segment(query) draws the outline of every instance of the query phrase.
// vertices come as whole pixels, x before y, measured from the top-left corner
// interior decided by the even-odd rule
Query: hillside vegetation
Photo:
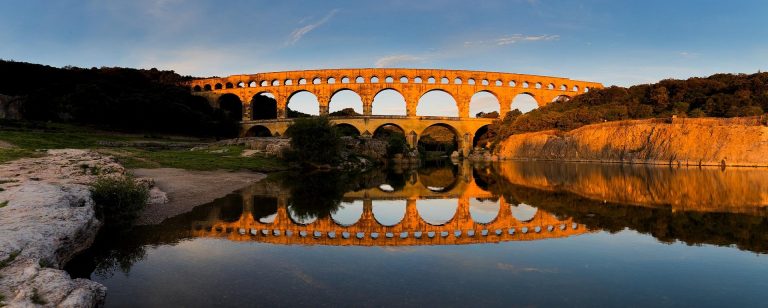
[[[35,64],[0,60],[0,94],[22,97],[21,113],[24,120],[69,123],[93,126],[104,129],[137,132],[169,133],[200,136],[234,136],[239,128],[233,117],[227,115],[225,110],[212,108],[204,98],[191,95],[187,89],[177,84],[191,78],[182,76],[172,71],[162,71],[155,69],[144,70],[125,68],[85,68],[69,67],[59,68]]]
[[[483,142],[491,142],[495,145],[514,134],[555,129],[567,131],[589,124],[610,121],[676,116],[681,117],[733,117],[763,115],[768,109],[768,72],[754,74],[718,74],[703,78],[692,78],[685,80],[663,80],[654,84],[637,85],[627,88],[615,86],[602,89],[596,89],[567,101],[558,101],[524,114],[514,109],[492,125]]]

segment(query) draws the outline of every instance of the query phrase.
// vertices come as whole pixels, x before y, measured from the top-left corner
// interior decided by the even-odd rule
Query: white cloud
[[[401,54],[399,55],[393,55],[382,57],[375,61],[375,67],[379,68],[386,67],[390,67],[398,65],[404,63],[412,62],[416,62],[420,61],[424,59],[423,57],[413,55],[405,54]]]
[[[557,40],[561,37],[558,35],[533,35],[513,34],[499,37],[495,39],[490,40],[476,41],[468,41],[464,43],[464,47],[474,47],[479,46],[494,45],[501,46],[513,44],[519,42],[530,41],[528,42],[539,41],[550,41]]]
[[[289,45],[292,45],[299,41],[302,37],[322,25],[328,22],[339,10],[339,9],[332,10],[320,20],[316,22],[302,27],[295,30],[290,34],[288,42]]]

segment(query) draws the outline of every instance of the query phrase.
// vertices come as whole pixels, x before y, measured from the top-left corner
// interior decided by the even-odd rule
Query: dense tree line
[[[514,110],[492,125],[485,140],[498,142],[513,134],[553,129],[567,131],[586,125],[600,122],[633,119],[676,116],[681,117],[731,117],[763,115],[768,110],[768,73],[749,74],[718,74],[703,78],[692,78],[685,80],[666,79],[654,84],[637,85],[627,88],[615,86],[602,89],[594,89],[585,94],[579,95],[568,101],[557,101],[525,114]]]
[[[238,127],[234,117],[227,116],[225,111],[212,108],[204,98],[191,95],[189,90],[178,84],[192,78],[182,76],[172,71],[162,71],[155,69],[144,70],[125,68],[82,68],[70,67],[58,68],[35,64],[0,60],[0,93],[23,97],[22,115],[25,120],[63,122],[96,126],[100,128],[125,131],[173,133],[203,136],[230,136],[237,133]]]

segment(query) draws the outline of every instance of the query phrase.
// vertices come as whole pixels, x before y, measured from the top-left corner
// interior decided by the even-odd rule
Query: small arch
[[[336,79],[334,77],[330,77],[327,79],[327,83],[330,84],[334,84],[336,83]]]
[[[280,85],[280,81],[276,79],[272,81],[271,84],[273,86],[278,86]]]
[[[526,81],[524,81],[522,85],[523,88],[529,88],[530,84]]]
[[[538,81],[535,85],[536,90],[537,89],[541,89],[542,88],[542,84],[539,82]]]
[[[590,89],[589,87],[585,87],[584,89],[584,93],[588,93]]]
[[[403,95],[396,90],[389,88],[380,91],[375,95],[372,104],[372,115],[407,115],[407,104]]]
[[[221,83],[217,83],[214,88],[217,90],[218,90],[222,89],[222,85]]]
[[[361,76],[359,76],[355,78],[355,82],[358,83],[365,83],[365,78]]]
[[[578,92],[579,90],[579,86],[575,85],[572,90],[574,91],[572,92]]]
[[[268,85],[268,81],[264,80],[262,82],[261,80],[260,86],[263,87],[267,87]]]
[[[249,87],[257,87],[257,83],[256,81],[252,81],[249,83]]]
[[[205,86],[204,84],[204,91],[211,91],[212,89],[211,90],[211,86],[210,84],[206,84]]]
[[[457,78],[454,79],[454,84],[462,84],[462,79],[457,77]]]
[[[293,80],[291,79],[287,79],[282,83],[287,86],[293,85]]]
[[[202,89],[199,85],[195,85],[193,88],[193,91],[196,92],[200,92]]]
[[[441,80],[441,84],[449,84],[449,79],[446,77],[442,77]]]
[[[350,78],[345,76],[346,77],[342,77],[341,82],[342,84],[346,84],[350,83]]]
[[[512,81],[509,81],[508,86],[512,87],[516,87],[517,84],[516,83],[514,80],[510,80]]]
[[[320,79],[322,78],[316,77],[312,80],[312,84],[316,85],[321,84],[322,80]]]
[[[495,86],[499,87],[503,85],[503,82],[500,80],[496,80],[495,82]]]
[[[225,88],[228,89],[234,88],[234,84],[230,82],[228,82],[225,84]]]
[[[434,77],[430,77],[427,79],[427,83],[431,84],[435,84],[436,83],[436,79]]]
[[[417,76],[417,78],[416,76],[413,80],[414,83],[418,83],[419,84],[423,82],[422,78]]]
[[[481,224],[487,224],[491,223],[496,220],[500,211],[500,204],[499,200],[487,199],[471,198],[469,201],[469,212],[471,217],[474,222]]]
[[[484,79],[481,81],[481,85],[486,86],[488,86],[490,84],[488,79]]]
[[[531,206],[527,204],[522,203],[518,205],[510,205],[510,209],[514,218],[522,222],[528,222],[534,219],[538,211],[536,207]]]
[[[362,200],[356,200],[351,202],[341,202],[336,210],[331,212],[331,217],[333,221],[337,224],[341,226],[351,226],[357,223],[362,216],[364,207]]]
[[[307,79],[303,78],[300,78],[298,84],[301,85],[306,85],[307,83]]]
[[[402,83],[407,83],[409,82],[408,77],[404,76],[401,76],[399,82]]]
[[[467,80],[467,84],[471,85],[475,85],[476,84],[475,79],[471,78]]]
[[[417,115],[426,116],[437,116],[458,117],[459,115],[458,106],[454,97],[449,93],[441,89],[433,89],[422,94],[418,101],[416,109]]]
[[[553,83],[551,83],[547,85],[547,89],[550,90],[554,90],[555,86]]]
[[[385,79],[385,83],[392,83],[394,82],[394,78],[390,76],[387,76]]]
[[[237,87],[241,88],[245,88],[246,87],[244,82],[239,82],[237,85]]]
[[[266,126],[260,125],[256,125],[250,128],[249,128],[245,135],[247,137],[271,137],[272,135],[271,131]]]
[[[563,91],[567,91],[568,88],[567,85],[563,84],[560,86],[560,90]]]
[[[377,76],[373,76],[370,78],[370,82],[373,83],[379,83],[380,80],[379,79]]]

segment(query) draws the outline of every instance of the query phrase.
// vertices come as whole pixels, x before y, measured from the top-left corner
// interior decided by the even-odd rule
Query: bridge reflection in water
[[[236,220],[223,220],[219,208],[214,208],[209,214],[209,220],[192,222],[192,236],[225,238],[234,241],[254,241],[277,244],[360,246],[454,245],[511,241],[524,241],[573,236],[589,232],[588,228],[568,218],[561,218],[525,204],[512,204],[477,185],[472,175],[471,168],[466,164],[461,172],[444,186],[431,186],[429,175],[413,172],[407,182],[395,191],[390,184],[382,184],[378,186],[345,193],[339,206],[328,213],[316,215],[303,215],[293,210],[290,195],[286,192],[264,195],[264,189],[256,185],[242,191],[242,211]],[[441,178],[445,180],[445,174],[438,174]]]

